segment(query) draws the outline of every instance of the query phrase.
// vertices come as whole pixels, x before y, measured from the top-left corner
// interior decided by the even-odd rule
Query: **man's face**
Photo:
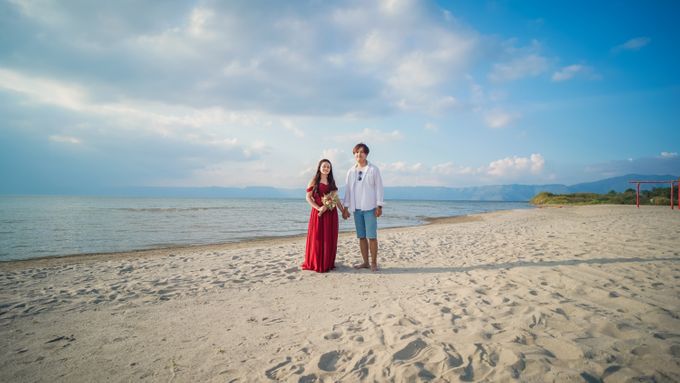
[[[354,153],[355,159],[357,162],[361,162],[362,164],[365,160],[366,161],[367,154],[365,152],[363,148],[358,148]]]

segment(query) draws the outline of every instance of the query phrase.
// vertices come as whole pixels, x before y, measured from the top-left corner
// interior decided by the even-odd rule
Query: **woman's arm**
[[[345,209],[343,205],[341,200],[339,198],[337,201],[337,206],[340,210],[340,211],[344,213],[345,211]]]
[[[321,211],[326,206],[319,206],[314,200],[312,193],[313,193],[314,181],[311,181],[307,189],[308,190],[306,194],[306,200],[311,207],[316,210]]]
[[[343,219],[346,219],[350,217],[349,209],[344,206],[341,199],[338,199],[337,204],[337,206],[340,210]]]

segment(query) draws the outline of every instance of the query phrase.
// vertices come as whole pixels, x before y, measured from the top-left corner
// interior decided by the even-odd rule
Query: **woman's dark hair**
[[[318,194],[318,190],[321,177],[321,173],[320,169],[322,164],[326,162],[332,167],[328,175],[328,184],[330,188],[330,191],[334,191],[338,190],[338,189],[334,180],[333,173],[333,168],[330,160],[326,159],[321,159],[318,164],[316,174],[314,178],[313,195]]]
[[[364,149],[363,150],[367,156],[368,155],[370,151],[367,145],[363,143],[356,144],[352,151],[353,155],[354,154],[360,149]]]

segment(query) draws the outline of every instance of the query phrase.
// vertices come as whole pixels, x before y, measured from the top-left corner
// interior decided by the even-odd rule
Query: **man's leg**
[[[361,253],[363,259],[363,263],[359,265],[353,266],[356,268],[369,268],[369,259],[368,261],[369,247],[368,241],[366,238],[366,230],[365,226],[364,215],[361,210],[355,210],[354,215],[355,227],[357,232],[357,236],[359,240],[359,244]]]
[[[361,238],[360,237],[359,242],[361,253],[363,260],[363,264],[360,266],[363,268],[368,268],[369,266],[369,257],[368,259],[369,251],[369,241],[365,238]]]
[[[375,215],[375,210],[371,210],[371,211],[367,213],[365,217],[366,235],[369,241],[369,245],[371,257],[371,270],[376,272],[378,267],[377,264],[378,243],[377,238],[377,218]]]
[[[370,248],[371,262],[371,270],[376,272],[377,268],[377,263],[378,243],[377,238],[375,239],[369,239]],[[367,262],[369,258],[365,257],[364,258],[365,262]]]

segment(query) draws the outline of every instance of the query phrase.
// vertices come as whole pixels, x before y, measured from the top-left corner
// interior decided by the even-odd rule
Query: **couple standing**
[[[353,215],[363,263],[353,266],[357,268],[369,268],[374,272],[378,270],[377,261],[378,244],[377,239],[377,218],[382,215],[383,197],[383,184],[379,169],[366,160],[370,149],[363,142],[352,148],[356,164],[348,170],[345,182],[345,194],[342,202],[337,195],[338,190],[333,175],[332,165],[328,159],[323,159],[319,162],[315,176],[308,185],[306,199],[312,208],[310,216],[303,269],[321,272],[326,272],[334,268],[338,236],[338,209],[345,220]]]

